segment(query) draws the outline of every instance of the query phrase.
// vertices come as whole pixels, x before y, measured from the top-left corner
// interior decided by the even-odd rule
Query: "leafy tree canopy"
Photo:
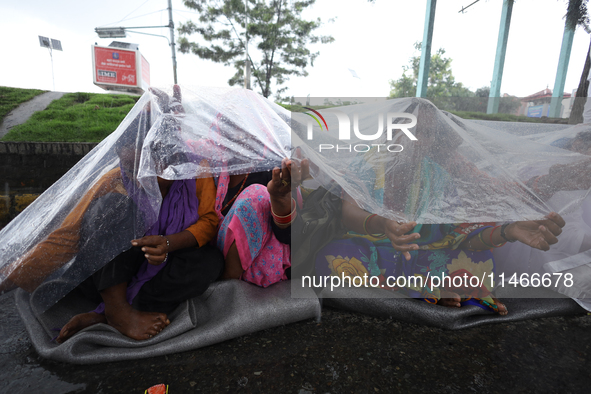
[[[569,0],[568,3],[566,16],[565,14],[566,23],[570,29],[574,30],[578,25],[585,26],[589,24],[588,8],[587,6],[588,0]]]
[[[445,56],[445,50],[440,48],[431,56],[427,92],[427,97],[440,109],[451,111],[463,111],[486,112],[490,88],[482,87],[473,92],[461,83],[456,81],[451,68],[452,59]],[[411,58],[408,65],[404,66],[402,76],[397,80],[390,80],[390,98],[416,96],[417,85],[420,61],[420,56],[416,55]],[[514,97],[504,97],[500,99],[499,113],[514,113],[520,105],[520,100]],[[421,43],[414,43],[416,51],[421,50]]]
[[[259,88],[262,95],[268,98],[273,92],[273,87],[278,100],[287,87],[280,87],[292,76],[307,76],[306,67],[311,66],[320,52],[310,52],[308,44],[333,42],[334,38],[330,36],[317,36],[312,33],[322,25],[320,18],[309,21],[301,17],[302,12],[313,4],[316,0],[246,0],[248,4],[243,0],[184,0],[184,5],[199,12],[200,16],[197,22],[190,21],[180,25],[179,50],[183,53],[192,53],[202,58],[236,67],[236,73],[228,80],[229,86],[244,84],[245,46],[245,32],[248,36],[249,44],[249,58],[252,69],[253,85]],[[189,41],[189,36],[198,33],[207,44]],[[248,8],[248,18],[246,19],[246,8]]]
[[[431,56],[427,91],[427,97],[466,97],[475,95],[461,83],[455,81],[451,68],[452,59],[445,56],[445,50],[440,48]],[[420,60],[420,56],[418,55],[411,58],[408,65],[403,66],[403,73],[401,78],[397,80],[390,80],[391,89],[390,94],[390,98],[399,97],[414,97],[416,94]],[[414,44],[416,51],[421,51],[421,43],[418,42]]]

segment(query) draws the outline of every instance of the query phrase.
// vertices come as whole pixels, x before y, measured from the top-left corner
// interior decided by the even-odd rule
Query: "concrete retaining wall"
[[[62,176],[98,144],[96,143],[80,143],[58,142],[43,143],[29,142],[0,142],[0,228],[28,206],[34,199]]]

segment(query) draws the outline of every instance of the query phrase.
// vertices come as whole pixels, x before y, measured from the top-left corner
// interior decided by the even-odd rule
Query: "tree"
[[[445,50],[441,47],[431,57],[427,93],[427,98],[440,109],[451,111],[461,111],[486,112],[490,87],[482,87],[473,92],[461,83],[455,81],[451,67],[452,59],[445,56]],[[397,80],[390,80],[390,98],[401,97],[414,97],[416,93],[420,61],[420,56],[413,56],[409,61],[409,65],[403,66],[403,75]],[[513,113],[520,105],[520,101],[514,97],[502,97],[499,112],[504,113]],[[416,42],[414,46],[418,52],[421,48],[421,43]],[[410,71],[411,75],[406,74]]]
[[[427,97],[464,97],[475,96],[470,90],[464,87],[462,83],[456,82],[451,69],[452,58],[445,57],[445,49],[440,48],[431,56],[428,82]],[[390,84],[391,88],[390,97],[414,97],[416,93],[420,61],[420,56],[413,56],[410,60],[408,65],[403,67],[403,74],[401,78],[395,81],[391,79]],[[414,44],[416,51],[421,51],[421,43],[418,42]],[[410,71],[411,75],[406,74]]]
[[[462,105],[458,102],[467,100],[447,99],[441,99],[447,97],[461,98],[470,97],[474,97],[474,93],[460,83],[455,81],[451,68],[452,59],[445,56],[445,49],[440,48],[431,56],[428,81],[427,96],[436,105],[443,109],[452,110],[468,110],[466,109],[461,109]],[[396,80],[390,80],[390,97],[415,97],[416,93],[420,61],[420,56],[416,55],[411,58],[408,65],[403,66],[403,73],[400,79]],[[416,51],[421,51],[421,43],[418,42],[414,44]]]
[[[197,24],[192,21],[179,25],[179,50],[183,53],[192,53],[202,58],[236,67],[236,73],[227,81],[231,86],[244,83],[245,47],[245,32],[249,41],[249,58],[252,69],[253,86],[258,86],[263,97],[270,97],[274,88],[278,100],[287,87],[278,88],[292,76],[307,76],[306,66],[312,66],[319,52],[310,52],[307,45],[315,43],[329,43],[334,41],[333,37],[311,34],[322,25],[320,18],[310,21],[301,18],[302,11],[316,2],[313,0],[247,0],[248,20],[246,25],[246,5],[244,0],[184,0],[184,5],[201,13]],[[210,44],[205,45],[189,41],[188,36],[197,33]],[[251,57],[252,49],[257,50]]]

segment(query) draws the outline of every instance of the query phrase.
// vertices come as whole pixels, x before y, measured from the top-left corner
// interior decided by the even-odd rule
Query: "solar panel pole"
[[[49,48],[48,49],[50,56],[51,65],[52,73],[52,77],[53,91],[55,91],[55,86],[54,71],[52,53],[53,49],[59,50],[62,51],[61,42],[60,40],[50,39],[46,37],[39,36],[40,45],[43,47]]]
[[[50,56],[51,64],[52,73],[52,77],[53,91],[55,91],[55,87],[54,72],[53,62],[52,55],[52,49],[50,45],[48,48]]]

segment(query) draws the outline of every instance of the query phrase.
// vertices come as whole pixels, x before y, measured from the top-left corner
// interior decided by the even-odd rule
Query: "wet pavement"
[[[92,365],[71,365],[43,359],[35,352],[15,308],[12,295],[0,297],[0,393],[143,393],[148,387],[162,383],[169,385],[169,393],[304,393],[390,393],[394,392],[479,393],[534,392],[589,393],[591,384],[591,316],[585,315],[496,324],[456,331],[449,331],[325,308],[320,321],[308,320],[259,332],[197,350],[148,359]]]

